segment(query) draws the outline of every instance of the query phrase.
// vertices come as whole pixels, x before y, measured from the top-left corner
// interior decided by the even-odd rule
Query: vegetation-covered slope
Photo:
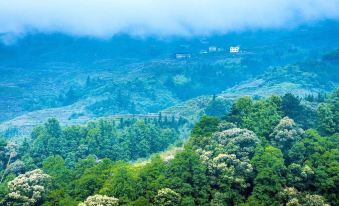
[[[43,123],[52,117],[56,118],[64,125],[84,124],[93,118],[110,116],[114,118],[139,114],[147,116],[149,113],[161,111],[169,116],[180,116],[193,122],[203,115],[205,110],[213,96],[201,96],[184,101],[179,99],[174,95],[176,86],[174,85],[167,87],[168,81],[188,81],[184,74],[175,76],[170,80],[166,79],[167,72],[161,73],[146,73],[143,71],[132,75],[140,75],[141,77],[124,83],[127,77],[119,83],[113,84],[108,84],[107,81],[102,82],[98,80],[87,79],[86,84],[68,92],[74,97],[78,96],[82,98],[69,105],[27,113],[12,120],[4,122],[0,125],[0,131],[6,136],[18,136],[27,135],[31,132],[35,125]],[[229,105],[236,98],[240,96],[252,96],[257,99],[271,95],[282,95],[289,93],[305,97],[309,95],[317,96],[332,90],[338,86],[339,79],[337,71],[339,68],[336,62],[335,55],[338,51],[338,49],[321,56],[319,59],[309,59],[302,62],[289,65],[270,68],[264,73],[246,81],[240,83],[233,87],[227,89],[216,95]],[[194,83],[189,80],[189,82],[184,82],[183,88]],[[201,91],[201,94],[209,93],[213,90],[208,91]],[[206,85],[214,86],[214,80]],[[193,96],[190,89],[186,88],[189,94]],[[197,71],[186,74],[193,75]],[[202,82],[198,89],[204,86]],[[183,68],[182,72],[187,71]],[[327,56],[334,56],[330,58]]]
[[[119,113],[141,113],[156,112],[178,103],[198,96],[216,94],[243,81],[261,75],[271,67],[281,66],[307,60],[317,61],[323,55],[339,47],[338,40],[339,29],[337,22],[322,22],[316,25],[303,26],[289,30],[254,31],[250,32],[236,33],[220,36],[190,38],[186,39],[174,38],[165,41],[151,38],[137,39],[124,36],[117,36],[109,40],[99,40],[87,38],[78,38],[66,36],[60,34],[40,35],[31,35],[24,38],[12,45],[0,45],[0,69],[1,73],[0,82],[0,121],[8,120],[28,112],[50,108],[57,108],[75,104],[72,108],[75,113],[88,117],[109,115]],[[240,45],[241,53],[233,55],[229,53],[229,46]],[[191,58],[176,59],[176,54],[190,54]],[[324,69],[321,63],[318,68],[311,66],[315,72]],[[325,80],[333,80],[331,74],[325,77],[321,75]],[[89,103],[88,98],[95,101]],[[79,105],[86,107],[81,109]]]
[[[254,31],[207,37],[156,39],[151,38],[137,39],[120,35],[108,40],[70,37],[59,34],[30,35],[11,45],[0,45],[0,205],[54,206],[127,205],[157,205],[161,206],[218,205],[312,205],[316,206],[339,205],[339,147],[339,112],[339,75],[339,23],[327,21],[287,30]],[[229,53],[229,46],[240,45],[240,53]]]
[[[102,121],[86,127],[72,127],[61,129],[55,120],[51,120],[42,127],[36,129],[32,134],[32,139],[17,148],[12,144],[2,141],[2,168],[1,192],[3,204],[18,205],[26,203],[30,205],[77,205],[80,201],[84,206],[104,202],[108,205],[285,205],[338,205],[339,169],[338,160],[339,148],[338,111],[339,91],[337,90],[320,104],[311,119],[304,104],[301,103],[299,98],[291,94],[287,94],[282,97],[272,96],[255,101],[248,97],[241,97],[234,102],[229,112],[219,114],[215,110],[214,115],[222,118],[204,116],[194,127],[189,140],[185,143],[184,150],[179,152],[173,157],[163,160],[158,156],[154,156],[147,164],[135,164],[118,161],[114,162],[117,153],[126,154],[130,151],[132,155],[120,159],[131,160],[162,149],[161,147],[153,147],[152,144],[164,141],[163,146],[176,140],[170,129],[160,129],[174,123],[152,123],[132,122],[122,134],[121,145],[115,148],[115,143],[109,144],[105,141],[119,141],[118,130],[111,123]],[[308,97],[308,101],[318,101],[317,98]],[[64,142],[58,146],[51,146],[59,141]],[[80,140],[71,136],[83,136]],[[84,151],[89,151],[83,155],[79,155]],[[106,150],[107,146],[114,147]],[[160,139],[152,143],[156,138]],[[137,140],[138,144],[132,142]],[[89,148],[84,150],[79,148]]]

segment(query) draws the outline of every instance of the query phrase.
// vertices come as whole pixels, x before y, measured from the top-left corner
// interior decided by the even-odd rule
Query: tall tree
[[[268,146],[264,148],[258,148],[252,162],[257,173],[257,174],[254,180],[254,187],[252,195],[249,200],[250,204],[263,205],[268,205],[266,206],[275,205],[280,205],[276,198],[276,196],[282,189],[285,183],[284,172],[285,174],[286,169],[282,152],[278,149],[271,146]]]

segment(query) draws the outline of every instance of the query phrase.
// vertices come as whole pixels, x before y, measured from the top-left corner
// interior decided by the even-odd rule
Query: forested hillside
[[[236,69],[241,67],[244,73],[253,72],[249,67],[243,64],[225,63],[221,64],[209,62],[200,59],[190,62],[172,63],[165,66],[161,63],[146,67],[136,73],[132,73],[133,77],[128,75],[122,76],[120,80],[112,83],[112,79],[105,80],[98,78],[92,78],[88,76],[84,83],[71,88],[66,94],[61,95],[58,100],[67,98],[67,104],[30,112],[0,124],[0,134],[6,137],[20,137],[29,135],[33,128],[53,117],[58,119],[62,125],[71,125],[84,124],[93,119],[103,117],[117,118],[123,116],[142,116],[155,115],[159,112],[163,112],[170,116],[180,116],[193,122],[200,118],[213,95],[223,98],[228,106],[236,98],[245,95],[260,98],[269,96],[273,94],[282,95],[288,92],[304,97],[310,95],[321,95],[336,88],[339,82],[338,71],[338,49],[321,54],[318,58],[311,58],[291,64],[267,68],[262,74],[251,77],[246,75],[242,76],[241,71]],[[209,75],[204,75],[204,71],[208,68]],[[239,80],[245,80],[236,84]],[[136,78],[135,74],[141,76]],[[249,58],[244,55],[244,59]]]
[[[339,0],[234,0],[64,0],[53,1],[39,0],[0,0],[0,206],[339,206]]]
[[[180,121],[138,120],[131,120],[124,122],[100,121],[83,126],[74,126],[62,128],[55,119],[51,119],[43,125],[34,129],[30,139],[19,145],[7,140],[1,141],[1,186],[0,195],[3,205],[136,205],[265,205],[339,205],[339,135],[339,89],[332,93],[322,97],[312,96],[301,98],[289,93],[282,96],[272,96],[255,100],[247,96],[236,99],[229,109],[225,109],[219,98],[213,98],[205,112],[213,116],[205,116],[195,124],[188,140],[184,144],[182,151],[178,150],[176,154],[162,158],[158,155],[153,155],[150,161],[140,164],[133,163],[135,159],[147,157],[157,152],[162,151],[172,144],[182,144],[178,140],[178,129],[185,123]]]
[[[170,38],[166,41],[154,38],[138,39],[123,35],[118,35],[109,40],[102,40],[87,38],[79,38],[58,34],[33,34],[18,40],[14,45],[6,45],[0,44],[0,99],[0,123],[17,117],[30,124],[42,123],[51,117],[55,117],[66,124],[77,123],[97,117],[119,114],[125,114],[156,113],[162,110],[199,96],[217,94],[234,86],[241,85],[243,81],[255,79],[276,67],[285,67],[296,64],[296,68],[309,75],[318,74],[317,81],[321,78],[326,83],[324,88],[319,88],[314,85],[313,89],[328,91],[328,86],[338,78],[334,75],[333,68],[337,69],[336,56],[330,54],[339,47],[338,39],[339,29],[336,22],[327,21],[312,25],[305,25],[289,30],[278,30],[252,31],[207,37],[181,38]],[[229,46],[239,45],[241,52],[234,54],[229,53]],[[178,54],[188,54],[189,58],[177,58]],[[64,113],[64,117],[57,117],[58,113]],[[322,59],[325,54],[326,58]]]

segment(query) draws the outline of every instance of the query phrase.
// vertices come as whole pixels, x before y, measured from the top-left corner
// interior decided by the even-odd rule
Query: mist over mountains
[[[203,0],[199,1],[189,0],[184,1],[178,0],[163,0],[159,1],[145,0],[138,1],[128,0],[116,0],[112,1],[106,0],[90,0],[86,1],[76,0],[71,1],[63,0],[51,4],[52,1],[34,0],[27,1],[13,0],[13,1],[0,1],[0,30],[1,38],[4,43],[13,43],[17,37],[32,33],[63,33],[68,35],[97,37],[106,39],[118,34],[126,34],[134,36],[155,36],[159,37],[178,36],[190,36],[220,34],[237,31],[243,31],[255,29],[286,28],[296,27],[301,24],[314,22],[322,20],[335,20],[339,18],[339,0],[302,0],[298,1],[288,0],[279,0],[275,1],[263,0],[245,1]]]
[[[258,206],[339,206],[339,0],[162,0],[0,0],[0,205],[15,206]]]

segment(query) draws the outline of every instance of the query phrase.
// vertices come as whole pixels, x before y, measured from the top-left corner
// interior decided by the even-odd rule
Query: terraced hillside
[[[244,32],[206,38],[179,39],[175,38],[165,41],[157,39],[134,39],[124,36],[119,36],[109,40],[96,40],[85,38],[73,38],[61,35],[32,35],[18,41],[15,45],[0,45],[0,115],[0,132],[6,136],[16,136],[27,135],[33,127],[44,122],[49,118],[56,117],[62,125],[83,124],[91,120],[102,117],[156,113],[165,112],[182,117],[194,122],[202,115],[214,94],[230,102],[238,96],[245,95],[260,97],[291,92],[302,96],[332,91],[338,84],[338,60],[339,34],[338,24],[327,22],[311,26],[304,26],[288,31]],[[233,45],[240,45],[242,51],[234,55],[229,53],[228,48]],[[189,57],[177,58],[176,54],[189,54]]]

